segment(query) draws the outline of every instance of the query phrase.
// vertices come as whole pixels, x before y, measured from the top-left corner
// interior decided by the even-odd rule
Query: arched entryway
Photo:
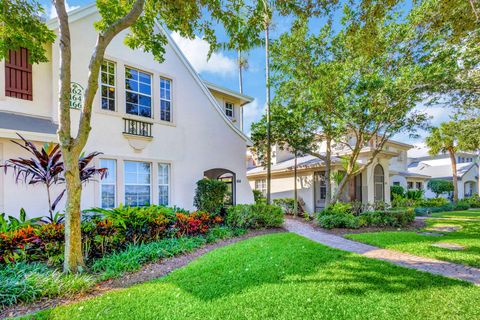
[[[476,181],[467,181],[465,182],[464,183],[464,197],[470,197],[477,193]]]
[[[385,180],[384,171],[383,167],[379,164],[377,164],[374,169],[374,200],[377,201],[385,201]]]
[[[225,200],[225,205],[235,205],[236,201],[236,184],[235,186],[236,178],[235,173],[227,169],[219,168],[214,168],[216,169],[211,169],[204,172],[204,177],[206,178],[220,180],[227,184],[227,196]]]

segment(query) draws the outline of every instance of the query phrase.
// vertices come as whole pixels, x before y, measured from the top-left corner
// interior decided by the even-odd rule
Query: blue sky
[[[236,52],[217,52],[212,55],[211,59],[207,61],[208,44],[204,40],[197,38],[192,40],[180,38],[177,34],[172,34],[174,39],[202,78],[209,81],[234,90],[238,90],[238,73],[236,65]],[[265,56],[263,48],[257,48],[247,53],[248,64],[248,68],[244,73],[244,93],[255,98],[255,101],[244,107],[245,126],[245,130],[248,134],[252,122],[257,121],[261,117],[264,112],[265,98],[265,77],[264,73],[265,67]],[[418,109],[426,112],[432,116],[431,124],[435,125],[449,119],[449,111],[443,107],[432,107],[418,106]],[[274,19],[271,39],[278,37],[281,33],[289,31],[292,19],[287,17]],[[88,0],[68,0],[68,4],[67,9],[73,9],[93,2]],[[417,143],[422,141],[422,138],[415,140],[409,139],[408,135],[400,135],[394,138],[400,141],[407,143]],[[50,1],[40,0],[46,9],[46,13],[51,17],[55,14]],[[316,20],[311,23],[312,31],[319,30],[323,24],[323,20]]]

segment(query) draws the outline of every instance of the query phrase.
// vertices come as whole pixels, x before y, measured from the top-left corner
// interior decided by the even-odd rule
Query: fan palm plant
[[[64,164],[62,160],[62,155],[58,144],[50,143],[46,143],[40,150],[32,143],[17,133],[23,143],[12,140],[12,142],[24,149],[31,155],[31,158],[25,158],[21,157],[14,159],[7,159],[5,163],[0,165],[0,168],[4,168],[5,173],[12,168],[16,183],[23,182],[29,185],[41,184],[45,186],[47,193],[49,215],[46,219],[50,222],[61,222],[64,218],[60,215],[55,213],[55,209],[67,190],[63,189],[57,196],[52,196],[52,188],[53,186],[64,182]],[[107,168],[97,168],[89,165],[93,159],[101,153],[97,152],[93,152],[87,155],[82,154],[79,160],[80,177],[82,182],[86,182],[92,180],[94,176],[99,176],[101,180],[107,175]]]

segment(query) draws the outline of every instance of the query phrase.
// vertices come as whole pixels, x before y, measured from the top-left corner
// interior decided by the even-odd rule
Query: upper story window
[[[116,72],[114,63],[110,61],[103,61],[101,68],[101,105],[102,109],[106,110],[115,111],[115,92],[116,88],[115,75]]]
[[[171,112],[172,106],[172,98],[171,93],[172,81],[169,79],[164,78],[160,78],[160,119],[164,121],[171,121],[172,116]]]
[[[5,96],[27,100],[33,100],[32,73],[32,66],[29,62],[29,51],[25,48],[21,48],[17,50],[9,50],[8,57],[5,61]]]
[[[232,104],[233,103],[227,102],[225,104],[225,112],[226,116],[229,116],[227,117],[233,118],[234,116],[234,105]]]
[[[125,80],[126,102],[126,113],[146,117],[151,117],[152,113],[151,80],[151,75],[147,73],[134,69],[126,67],[125,70]]]

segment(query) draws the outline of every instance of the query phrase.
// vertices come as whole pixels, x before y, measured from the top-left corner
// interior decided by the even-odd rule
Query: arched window
[[[385,195],[384,188],[384,183],[385,179],[384,175],[384,171],[383,167],[379,164],[378,163],[374,169],[374,200],[377,201],[383,201],[385,200],[384,195]]]

